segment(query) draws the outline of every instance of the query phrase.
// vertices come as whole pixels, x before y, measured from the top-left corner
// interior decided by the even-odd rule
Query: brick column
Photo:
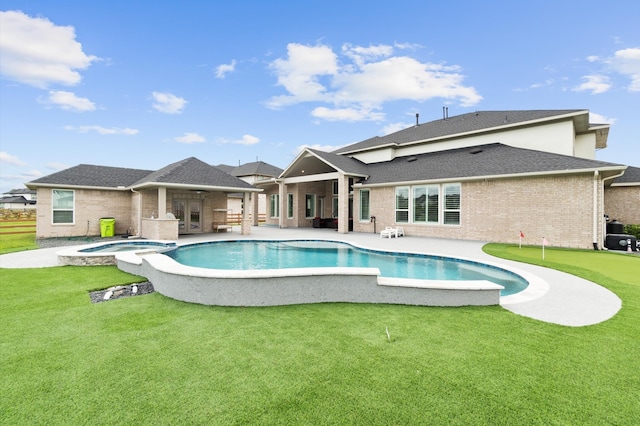
[[[340,174],[338,180],[338,232],[345,234],[349,232],[348,228],[349,222],[349,180],[347,175]]]

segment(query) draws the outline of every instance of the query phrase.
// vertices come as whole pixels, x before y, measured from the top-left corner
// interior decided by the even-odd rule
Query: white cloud
[[[173,138],[175,139],[173,140],[180,143],[189,144],[206,142],[206,139],[202,136],[196,133],[191,132],[187,132],[182,136]]]
[[[63,91],[49,91],[49,97],[40,101],[43,103],[55,105],[65,110],[80,112],[92,111],[96,109],[96,105],[87,98],[83,98],[76,96],[73,92]]]
[[[153,108],[161,112],[169,114],[181,114],[187,103],[185,99],[174,95],[170,93],[157,92],[153,92],[152,94],[154,101]]]
[[[340,108],[331,109],[326,107],[316,107],[311,113],[312,116],[329,121],[346,121],[350,122],[365,121],[382,121],[385,117],[385,113],[375,112],[368,109]]]
[[[259,143],[260,139],[254,136],[248,134],[244,134],[241,139],[235,140],[231,142],[235,144],[246,145],[254,145]]]
[[[636,92],[640,91],[640,48],[629,48],[627,49],[619,50],[615,52],[614,56],[610,59],[610,63],[614,70],[619,73],[627,76],[632,80],[628,87],[629,91]]]
[[[577,91],[589,91],[593,94],[599,94],[607,92],[612,86],[609,76],[599,75],[588,75],[583,77],[582,76],[583,83],[572,90]]]
[[[593,112],[590,112],[589,117],[589,121],[590,123],[599,124],[609,124],[613,125],[616,121],[616,119],[607,117]]]
[[[245,145],[249,146],[258,144],[261,140],[259,138],[249,134],[245,134],[239,139],[232,140],[224,138],[217,138],[217,142],[221,144],[227,144],[231,143],[232,144]]]
[[[0,162],[16,166],[25,166],[26,164],[25,162],[21,160],[17,157],[6,152],[0,152]]]
[[[318,102],[330,105],[313,108],[312,116],[328,120],[344,120],[348,121],[377,120],[384,118],[381,108],[384,103],[397,100],[412,100],[420,102],[435,98],[457,100],[463,107],[477,104],[482,98],[474,88],[463,84],[464,77],[459,66],[420,62],[408,56],[394,56],[395,50],[412,48],[416,45],[378,45],[365,47],[346,44],[342,46],[340,59],[331,47],[324,45],[308,46],[292,43],[287,46],[287,58],[274,60],[270,65],[277,78],[279,84],[289,93],[273,97],[266,103],[269,108],[281,108],[289,105],[306,102]]]
[[[216,78],[223,79],[225,78],[226,74],[235,71],[236,61],[237,60],[231,60],[233,61],[229,64],[223,64],[219,65],[216,69]]]
[[[95,56],[85,54],[80,43],[76,41],[75,29],[70,26],[57,26],[46,18],[33,18],[19,11],[5,11],[0,13],[0,75],[8,79],[31,85],[40,88],[47,88],[50,84],[76,85],[81,81],[82,77],[78,71],[86,69],[95,61],[99,59]]]
[[[104,135],[112,135],[116,134],[129,135],[135,135],[139,133],[139,129],[123,128],[106,128],[101,126],[95,125],[88,125],[84,126],[65,126],[64,129],[71,131],[76,131],[79,133],[87,133],[93,131],[99,134]]]

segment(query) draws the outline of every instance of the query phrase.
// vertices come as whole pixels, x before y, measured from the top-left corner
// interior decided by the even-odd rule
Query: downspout
[[[593,215],[593,249],[598,250],[597,236],[598,230],[597,226],[598,222],[598,213],[595,208],[596,206],[596,201],[597,185],[598,181],[597,177],[599,172],[596,170],[593,177],[593,204],[594,208]],[[602,196],[604,201],[604,182],[610,179],[618,178],[624,174],[624,170],[616,175],[610,176],[602,179]],[[604,202],[603,200],[602,205],[603,215],[604,213]],[[604,241],[604,235],[603,238]]]
[[[138,191],[137,191],[132,188],[130,188],[131,192],[139,195],[138,200],[138,222],[137,231],[136,235],[131,238],[140,238],[141,234],[141,226],[142,218],[141,214],[142,200],[142,194]]]

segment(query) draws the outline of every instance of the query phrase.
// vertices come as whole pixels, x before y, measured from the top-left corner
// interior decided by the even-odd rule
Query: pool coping
[[[116,260],[115,255],[123,251],[116,251],[112,252],[106,251],[84,251],[86,250],[104,246],[117,245],[132,245],[137,243],[151,246],[154,244],[159,244],[172,245],[171,249],[177,247],[177,241],[164,240],[131,239],[127,240],[102,242],[93,243],[80,246],[72,246],[56,252],[59,266],[68,266],[116,265]],[[159,249],[151,248],[141,248],[129,252],[157,252]]]
[[[483,264],[518,275],[528,281],[529,287],[511,296],[500,296],[502,286],[486,280],[428,280],[382,277],[378,268],[341,267],[267,269],[257,270],[234,270],[212,269],[184,265],[167,256],[155,252],[133,251],[116,253],[117,266],[124,271],[144,276],[148,279],[153,275],[154,288],[162,294],[185,301],[210,305],[255,306],[327,302],[394,303],[414,305],[439,306],[499,305],[507,298],[529,291],[521,300],[542,295],[548,288],[548,284],[534,275],[525,271],[495,263],[457,256],[446,256],[408,250],[384,250],[360,244],[332,239],[271,238],[267,240],[250,240],[268,242],[319,241],[344,244],[360,249],[388,254],[411,254],[421,256],[456,260],[473,264]],[[344,284],[346,288],[334,288],[335,295],[328,294],[329,290],[319,293],[313,288],[306,299],[301,293],[296,297],[274,294],[283,290],[281,285],[273,285],[267,288],[257,282],[266,282],[278,278],[290,293],[294,280],[313,280],[320,286],[327,286],[321,279],[351,281]],[[242,286],[248,294],[234,291],[232,296],[222,297],[203,283],[195,285],[193,281],[211,280],[212,286],[220,293],[222,286]],[[235,238],[215,239],[216,243],[247,241]],[[182,246],[207,244],[207,241],[180,245]],[[255,297],[258,292],[264,296],[263,301]],[[383,293],[391,295],[389,301],[385,301]],[[308,283],[302,283],[297,287],[306,287]],[[189,294],[188,288],[198,295]],[[171,285],[164,283],[171,281]]]

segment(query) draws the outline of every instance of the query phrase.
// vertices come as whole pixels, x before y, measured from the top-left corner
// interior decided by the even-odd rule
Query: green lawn
[[[141,280],[111,267],[64,267],[0,271],[0,417],[3,424],[216,424],[324,424],[377,425],[440,424],[633,425],[640,414],[640,257],[602,252],[548,249],[545,264],[591,277],[618,294],[624,302],[620,313],[607,322],[587,327],[564,327],[521,317],[499,307],[440,308],[354,304],[324,304],[260,308],[207,307],[180,302],[155,294],[91,304],[88,291]],[[488,245],[486,251],[536,262],[540,256],[539,248]]]

